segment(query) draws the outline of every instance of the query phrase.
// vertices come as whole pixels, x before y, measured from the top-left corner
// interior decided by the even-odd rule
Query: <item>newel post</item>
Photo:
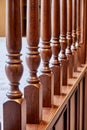
[[[35,124],[39,123],[41,119],[42,109],[42,94],[41,87],[39,82],[39,78],[37,76],[37,70],[39,66],[40,60],[39,52],[38,51],[39,35],[39,19],[38,12],[39,14],[38,9],[39,5],[38,4],[38,0],[27,0],[27,44],[28,42],[27,53],[26,60],[29,71],[29,77],[27,81],[28,85],[24,88],[24,96],[26,100],[27,104],[27,123],[30,123]]]
[[[52,53],[51,68],[52,71],[54,75],[54,94],[56,95],[60,94],[61,79],[60,76],[61,78],[60,71],[61,73],[60,69],[61,70],[60,64],[58,58],[58,57],[60,50],[59,35],[60,37],[60,1],[58,0],[52,0],[52,11],[51,20],[52,24],[51,22],[52,28],[52,44],[51,42]]]
[[[52,79],[53,79],[51,71],[49,67],[49,61],[51,57],[51,48],[50,44],[51,34],[51,1],[49,0],[41,0],[41,29],[40,33],[41,37],[40,46],[40,52],[42,60],[42,67],[41,72],[40,79],[43,89],[43,106],[46,107],[51,107],[51,106],[53,103],[53,92]]]
[[[9,91],[7,93],[7,98],[3,105],[3,130],[25,130],[26,128],[26,103],[24,99],[22,98],[22,94],[20,90],[19,89],[19,82],[21,78],[23,71],[23,67],[22,62],[20,58],[21,54],[20,55],[21,47],[21,39],[22,41],[21,35],[21,31],[20,14],[20,0],[6,0],[6,17],[7,15],[6,22],[6,43],[8,54],[7,53],[8,58],[5,68],[7,77],[10,83],[9,82],[10,87]]]
[[[66,3],[67,5],[66,0],[60,0],[60,42],[61,48],[59,56],[59,60],[61,64],[62,68],[62,85],[67,85],[67,78],[68,80],[67,76],[68,78],[67,74],[68,62],[65,52],[67,45],[66,35],[67,29],[67,22],[66,7]]]

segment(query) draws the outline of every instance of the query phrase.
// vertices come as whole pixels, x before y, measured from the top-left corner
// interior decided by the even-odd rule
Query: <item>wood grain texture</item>
[[[73,73],[74,59],[74,55],[73,57],[71,49],[72,41],[72,1],[68,0],[67,1],[67,45],[66,52],[67,58],[69,62],[68,69],[68,78],[72,78],[73,77]]]
[[[42,92],[41,87],[39,82],[39,78],[37,76],[37,70],[39,66],[40,60],[39,52],[38,51],[39,35],[39,28],[38,30],[39,22],[39,18],[38,14],[39,16],[38,7],[39,7],[38,4],[38,0],[27,0],[27,41],[28,45],[27,49],[28,49],[26,58],[26,62],[29,70],[29,76],[27,81],[28,85],[26,87],[25,85],[24,92],[24,96],[26,100],[27,104],[27,123],[33,123],[31,124],[39,123],[41,119],[42,103]]]
[[[62,91],[65,91],[65,88],[67,88],[66,95],[65,94],[59,95],[55,95],[54,98],[54,106],[50,108],[45,107],[44,109],[43,107],[42,116],[42,122],[41,120],[40,124],[37,125],[27,124],[26,128],[28,129],[26,130],[51,130],[53,127],[55,123],[58,119],[59,118],[61,117],[62,118],[60,115],[64,109],[66,105],[70,99],[71,98],[70,112],[70,114],[71,112],[73,117],[70,117],[70,119],[72,123],[69,124],[71,124],[70,128],[73,128],[70,130],[74,130],[73,129],[75,126],[74,122],[75,120],[74,121],[75,115],[74,117],[75,111],[75,94],[77,87],[77,86],[83,78],[84,77],[87,66],[86,65],[84,66],[79,68],[80,72],[74,72],[74,76],[77,78],[68,79],[68,83],[70,83],[73,85],[69,86],[64,87],[66,86],[64,86]],[[62,127],[58,122],[58,127],[56,126],[55,125],[56,129],[59,127],[59,128]],[[61,122],[63,121],[60,118]],[[72,98],[70,97],[72,96]]]
[[[52,0],[52,6],[51,17],[52,25],[51,23],[52,27],[52,44],[51,42],[52,53],[51,68],[52,71],[54,75],[54,94],[56,95],[60,94],[61,80],[61,69],[60,64],[58,58],[58,57],[60,50],[59,36],[60,34],[60,1],[58,0]]]
[[[50,42],[51,38],[51,2],[50,0],[46,1],[48,0],[42,0],[41,3],[41,22],[40,37],[41,38],[40,45],[40,53],[42,61],[42,67],[41,71],[40,80],[42,85],[43,91],[43,106],[46,107],[51,107],[51,106],[53,103],[53,78],[49,65],[49,63],[51,56],[52,53],[50,44],[51,40]]]
[[[66,8],[66,0],[61,0],[60,3],[60,13],[61,11],[60,18],[60,43],[61,49],[59,55],[59,59],[61,66],[62,80],[62,85],[67,85],[67,76],[68,78],[67,70],[68,62],[67,58],[65,54],[65,50],[67,46],[66,35],[67,30],[67,26],[66,11],[67,11]]]
[[[70,100],[70,130],[74,130],[75,128],[75,94],[73,94]]]
[[[76,3],[76,8],[77,6],[76,11],[76,20],[77,18],[76,24],[76,28],[77,40],[76,45],[78,57],[78,61],[77,65],[80,66],[81,64],[81,55],[82,57],[81,51],[81,47],[80,43],[81,33],[80,20],[80,0],[77,0]]]
[[[77,71],[78,60],[78,56],[76,46],[77,35],[76,34],[76,19],[77,21],[76,16],[76,0],[72,0],[72,46],[71,47],[72,53],[74,56],[74,71]]]
[[[6,45],[8,53],[8,55],[7,53],[8,59],[5,66],[5,69],[7,77],[10,83],[9,82],[10,87],[9,91],[7,93],[7,98],[3,105],[3,129],[6,130],[25,130],[26,120],[26,103],[24,99],[22,98],[22,94],[20,90],[19,89],[19,84],[23,71],[23,67],[22,62],[20,58],[21,54],[20,55],[21,47],[21,39],[22,41],[21,34],[21,28],[20,5],[20,0],[19,1],[15,0],[13,1],[9,0],[7,1],[6,2],[6,16],[7,14],[6,25],[7,25],[6,28]],[[25,115],[25,117],[22,116]]]

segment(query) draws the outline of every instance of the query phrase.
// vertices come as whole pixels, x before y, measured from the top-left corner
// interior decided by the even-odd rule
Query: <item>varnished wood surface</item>
[[[27,82],[28,83],[26,87],[24,89],[24,96],[26,100],[27,106],[27,123],[32,123],[30,124],[35,123],[35,124],[40,122],[39,121],[41,120],[42,99],[42,91],[41,86],[39,82],[39,78],[37,76],[37,70],[39,66],[40,60],[40,56],[38,51],[39,37],[39,27],[38,29],[39,23],[39,19],[38,15],[39,17],[38,6],[39,8],[38,3],[39,5],[38,0],[27,0],[27,41],[28,45],[27,49],[28,49],[26,58],[26,62],[29,70],[29,76]]]
[[[62,91],[66,93],[67,94],[63,94],[59,96],[54,96],[54,106],[51,108],[43,108],[42,115],[42,120],[39,125],[31,124],[27,124],[26,126],[26,130],[51,130],[51,129],[55,123],[55,122],[65,107],[68,101],[72,95],[75,90],[76,90],[77,86],[78,85],[80,81],[83,77],[84,76],[86,71],[87,65],[83,65],[83,67],[79,67],[78,70],[78,72],[74,72],[74,78],[68,80],[68,83],[72,85],[68,86],[62,86]]]

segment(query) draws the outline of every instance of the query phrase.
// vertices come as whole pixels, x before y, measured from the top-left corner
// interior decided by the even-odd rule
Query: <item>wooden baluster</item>
[[[28,83],[29,84],[25,87],[24,92],[24,96],[27,102],[27,123],[33,123],[31,124],[39,123],[41,119],[42,102],[42,96],[41,96],[42,94],[40,85],[39,80],[37,76],[37,70],[40,62],[40,58],[38,50],[39,36],[39,30],[38,25],[39,27],[38,7],[39,7],[38,4],[38,0],[27,0],[27,36],[28,50],[26,58],[26,61],[29,69],[29,73],[30,75],[27,81]]]
[[[66,54],[69,61],[68,72],[69,79],[70,78],[74,77],[73,76],[73,67],[74,63],[73,65],[74,59],[72,58],[74,58],[72,54],[71,48],[72,42],[72,0],[67,0],[67,45]]]
[[[84,33],[83,31],[84,37],[84,63],[86,63],[86,62],[87,58],[86,60],[87,56],[86,50],[87,46],[86,44],[87,42],[87,0],[84,0]]]
[[[76,46],[76,41],[77,37],[76,32],[76,0],[72,0],[72,46],[71,47],[72,53],[74,56],[74,71],[77,71],[78,58]]]
[[[52,94],[53,96],[52,80],[52,75],[51,71],[49,67],[49,61],[51,57],[51,48],[50,44],[51,34],[51,11],[50,4],[51,4],[50,0],[41,0],[41,46],[40,51],[42,60],[42,64],[43,66],[41,72],[42,74],[40,76],[41,83],[43,88],[43,106],[46,107],[51,107],[53,101],[53,97]]]
[[[82,56],[81,51],[80,38],[81,34],[80,29],[80,0],[78,0],[76,1],[77,11],[76,9],[77,13],[76,12],[77,16],[76,14],[77,20],[76,26],[77,40],[76,45],[78,56],[78,66],[82,65],[81,64],[81,54]]]
[[[60,40],[61,50],[59,56],[59,60],[62,66],[62,85],[67,85],[67,71],[68,63],[67,58],[65,54],[65,50],[67,45],[66,40],[66,20],[67,22],[66,15],[66,0],[60,0]]]
[[[84,20],[85,16],[85,9],[84,11],[85,7],[85,0],[81,0],[81,2],[80,7],[81,5],[80,9],[81,7],[80,14],[80,18],[81,32],[81,37],[80,41],[81,49],[82,56],[81,57],[81,63],[84,64],[85,62],[85,49],[84,36],[84,22],[85,18]]]
[[[6,13],[7,18],[6,36],[6,42],[8,54],[8,59],[5,68],[8,79],[10,82],[10,89],[7,93],[7,97],[8,97],[3,105],[3,124],[4,130],[25,130],[26,128],[26,103],[24,99],[22,98],[22,94],[20,90],[19,89],[19,82],[21,78],[23,71],[23,67],[22,62],[20,58],[21,54],[20,55],[21,47],[21,31],[20,14],[20,0],[16,0],[12,1],[13,0],[10,0],[6,1],[7,10]]]
[[[52,24],[52,56],[51,69],[54,75],[54,94],[56,95],[60,94],[60,64],[58,60],[58,55],[60,51],[59,34],[60,36],[60,12],[59,3],[60,5],[59,0],[52,0],[52,18],[51,16]]]

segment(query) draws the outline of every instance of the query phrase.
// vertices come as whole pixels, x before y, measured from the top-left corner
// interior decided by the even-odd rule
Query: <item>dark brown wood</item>
[[[72,0],[72,46],[71,47],[72,53],[74,56],[74,71],[77,71],[78,59],[77,51],[76,46],[77,35],[76,34],[76,0]]]
[[[42,122],[41,120],[40,124],[27,124],[26,129],[29,130],[51,130],[55,128],[57,130],[57,128],[65,130],[66,126],[66,117],[65,120],[65,128],[64,125],[64,113],[66,109],[66,107],[70,100],[70,130],[75,130],[75,124],[76,120],[75,122],[76,117],[75,112],[75,93],[77,89],[78,85],[83,79],[84,75],[85,77],[85,73],[87,66],[86,64],[84,67],[80,67],[81,72],[74,72],[74,75],[78,78],[74,78],[68,79],[68,82],[71,82],[72,85],[71,86],[67,86],[67,89],[65,85],[63,88],[63,91],[67,90],[66,91],[66,95],[55,95],[54,98],[54,103],[55,107],[47,108],[48,107],[43,108],[42,113]],[[68,116],[67,117],[68,119]],[[68,130],[68,127],[67,128]]]
[[[80,88],[79,90],[79,84],[78,87],[75,93],[75,129],[78,130],[79,130],[80,124],[80,90],[79,92]]]
[[[84,117],[83,119],[84,115],[83,117],[84,113],[83,112],[84,104],[83,95],[84,85],[83,81],[84,83],[84,79],[82,79],[82,81],[80,83],[80,118],[79,122],[80,120],[80,125],[79,129],[81,130],[85,129],[83,127]]]
[[[6,5],[7,9],[6,13],[7,19],[6,24],[7,22],[6,31],[6,43],[8,54],[8,60],[7,60],[5,68],[7,77],[9,81],[10,89],[7,93],[7,98],[3,105],[3,129],[6,130],[25,130],[26,122],[26,103],[24,99],[22,98],[22,94],[20,90],[19,89],[19,82],[21,78],[23,71],[23,67],[22,62],[20,58],[21,54],[20,55],[21,47],[21,33],[20,12],[20,0],[16,1],[18,0],[11,1],[13,0],[8,0],[7,2],[6,0]],[[25,114],[25,118],[24,116]]]
[[[84,102],[84,106],[83,111],[84,115],[83,119],[84,123],[83,121],[83,126],[84,130],[86,130],[87,128],[87,113],[86,115],[87,109],[87,70],[86,72],[83,83],[83,91],[84,97],[83,95]]]
[[[72,41],[72,0],[67,0],[67,45],[66,54],[69,62],[68,69],[68,77],[71,78],[73,77],[73,67],[74,63],[73,65],[74,61],[74,55],[73,57],[71,49]]]
[[[80,83],[78,86],[77,92],[78,90],[77,95],[77,125],[76,123],[77,127],[77,130],[81,129],[80,128]]]
[[[51,106],[53,102],[53,85],[52,81],[53,79],[51,71],[49,67],[49,61],[51,57],[51,48],[50,44],[51,34],[51,1],[49,0],[42,0],[41,3],[41,32],[40,36],[41,34],[41,39],[40,44],[41,42],[40,48],[40,52],[42,60],[42,65],[43,67],[41,71],[42,74],[40,76],[40,80],[42,85],[43,91],[43,106],[46,107],[51,107]]]
[[[84,28],[85,14],[85,9],[84,11],[85,7],[85,0],[80,0],[81,4],[80,5],[80,28],[81,32],[80,35],[80,39],[81,53],[81,59],[80,57],[81,64],[84,64],[85,62],[85,49],[84,36],[85,32],[84,34]]]
[[[74,93],[71,98],[70,101],[70,130],[75,130],[75,93]]]
[[[84,47],[83,45],[84,49],[84,63],[86,63],[87,53],[86,54],[87,43],[86,45],[87,37],[87,30],[86,32],[87,28],[87,0],[84,0],[84,33],[83,31],[84,37]]]
[[[21,22],[22,32],[22,36],[26,36],[26,27],[27,15],[26,17],[27,9],[27,0],[22,0],[20,1],[21,7]]]
[[[60,7],[59,9],[60,5],[59,7],[60,3],[59,0],[52,0],[52,15],[51,19],[52,23],[52,42],[51,46],[52,50],[52,56],[51,65],[51,69],[54,75],[54,94],[56,95],[60,94],[61,80],[60,75],[61,69],[60,64],[58,60],[58,55],[60,51],[59,34],[60,36]]]
[[[78,66],[82,65],[81,64],[81,55],[82,57],[81,50],[80,39],[81,35],[80,24],[80,0],[77,0],[76,3],[76,8],[77,6],[76,10],[77,8],[76,13],[76,19],[77,19],[76,23],[76,27],[77,39],[76,45],[78,56]]]
[[[66,31],[67,27],[66,29],[67,24],[66,11],[66,3],[67,5],[66,0],[61,0],[60,3],[60,40],[61,50],[59,55],[59,59],[62,69],[61,67],[62,71],[62,85],[67,85],[67,67],[68,63],[67,58],[65,54],[65,50],[67,45],[66,36]]]
[[[61,116],[55,125],[54,129],[57,130],[64,130],[64,126],[63,128],[64,124],[64,117],[62,113]]]
[[[70,99],[67,104],[67,130],[70,130]]]
[[[41,87],[39,82],[39,78],[37,76],[37,70],[39,66],[40,60],[39,52],[38,51],[39,35],[39,27],[38,29],[39,24],[38,9],[39,5],[38,7],[38,0],[27,0],[27,36],[28,50],[26,58],[26,60],[28,67],[29,71],[29,75],[30,75],[27,81],[28,83],[28,84],[24,89],[24,96],[26,100],[27,104],[27,123],[31,123],[33,124],[37,123],[36,124],[40,122],[41,118],[42,102],[42,96]]]

